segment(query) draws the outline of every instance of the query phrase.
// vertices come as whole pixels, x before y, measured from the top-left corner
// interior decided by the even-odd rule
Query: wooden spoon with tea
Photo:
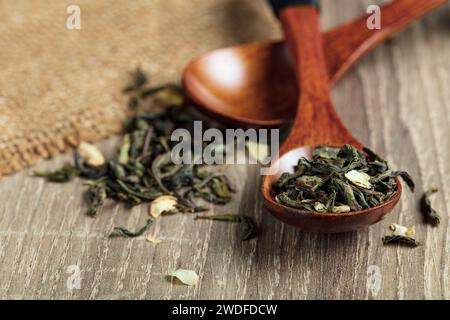
[[[296,69],[298,90],[300,94],[297,104],[297,112],[292,129],[281,148],[279,159],[272,163],[271,168],[276,173],[264,176],[262,186],[262,191],[265,205],[274,216],[284,222],[304,230],[322,232],[340,232],[354,230],[377,222],[386,214],[391,211],[400,198],[401,192],[401,185],[397,179],[397,192],[392,198],[377,207],[345,213],[322,213],[302,210],[285,206],[276,202],[272,188],[273,182],[284,172],[291,172],[300,157],[311,158],[311,154],[316,146],[325,145],[340,147],[345,144],[350,144],[361,150],[363,145],[351,134],[341,121],[332,102],[329,91],[329,82],[319,28],[317,7],[310,5],[304,5],[304,3],[316,4],[316,1],[296,0],[303,5],[292,5],[293,0],[277,1],[287,3],[278,13],[283,26],[286,40],[295,62]]]
[[[298,90],[290,56],[284,42],[269,42],[249,44],[216,50],[192,61],[186,68],[183,77],[183,83],[188,93],[202,110],[232,126],[242,125],[276,126],[291,121],[295,115]],[[363,16],[358,19],[322,34],[329,85],[334,84],[356,61],[384,40],[433,9],[447,2],[446,0],[398,0],[381,7],[382,28],[370,30],[366,25],[367,16]]]

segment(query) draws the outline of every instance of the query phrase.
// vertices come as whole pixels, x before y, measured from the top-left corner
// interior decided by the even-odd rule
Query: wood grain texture
[[[108,205],[96,219],[87,218],[81,194],[84,187],[79,183],[56,185],[30,177],[31,170],[0,179],[0,298],[75,299],[79,298],[188,299],[236,298],[263,299],[432,299],[450,299],[449,254],[450,160],[450,58],[450,9],[447,5],[406,30],[365,58],[337,84],[332,93],[338,112],[346,126],[365,144],[385,155],[393,167],[407,169],[416,178],[417,188],[415,195],[405,190],[398,206],[385,220],[363,231],[332,235],[305,234],[278,221],[262,209],[262,200],[259,193],[260,177],[256,166],[232,166],[225,168],[239,191],[233,202],[225,207],[211,208],[215,212],[238,212],[253,216],[261,225],[262,233],[259,238],[242,243],[237,225],[207,221],[194,221],[191,215],[176,215],[157,220],[149,232],[164,241],[158,245],[153,245],[140,238],[129,240],[105,238],[115,225],[137,228],[147,220],[147,206],[141,206],[127,212],[122,206]],[[360,15],[371,1],[327,1],[322,4],[322,24],[327,28]],[[416,249],[382,246],[381,239],[392,221],[416,226],[418,239],[425,245]],[[434,185],[442,191],[433,197],[433,204],[443,217],[441,224],[437,229],[423,224],[418,209],[419,194]],[[167,280],[165,275],[177,267],[195,269],[202,279],[197,286],[189,287],[178,285]],[[69,265],[79,265],[82,275],[81,290],[68,290],[66,284],[69,275],[66,271]],[[367,270],[380,270],[382,280],[379,290],[371,289]],[[61,158],[39,164],[37,168],[50,168],[69,160],[70,154]],[[106,151],[111,151],[117,143],[115,138],[99,144]],[[236,1],[233,9],[245,19],[247,13]],[[260,2],[265,21],[273,21],[268,9]],[[236,42],[243,42],[236,30]],[[263,23],[255,29],[268,27]]]

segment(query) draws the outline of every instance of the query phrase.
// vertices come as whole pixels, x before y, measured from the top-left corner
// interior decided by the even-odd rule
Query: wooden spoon
[[[216,50],[192,61],[184,71],[183,82],[187,91],[197,105],[205,112],[232,126],[244,125],[277,126],[290,121],[294,118],[298,93],[292,63],[285,44],[281,42],[269,42],[265,43],[256,43]],[[322,35],[329,83],[333,84],[360,58],[384,40],[433,9],[447,2],[446,0],[397,0],[381,8],[382,29],[369,30],[366,26],[367,15],[327,32]]]
[[[397,179],[397,192],[392,198],[379,206],[373,208],[345,213],[318,213],[284,206],[276,202],[272,190],[272,185],[282,172],[290,171],[302,155],[310,159],[314,148],[320,145],[341,146],[348,143],[361,150],[363,145],[348,131],[339,118],[330,97],[328,77],[319,28],[317,8],[311,5],[285,5],[279,13],[287,43],[294,57],[297,74],[300,95],[297,106],[297,113],[291,131],[280,150],[280,158],[272,164],[272,169],[278,173],[263,177],[262,190],[265,205],[275,217],[287,223],[307,231],[332,232],[340,232],[352,230],[378,222],[384,215],[391,211],[400,198],[401,192],[401,185]],[[303,3],[310,2],[305,0],[297,0]],[[293,0],[287,0],[289,4]]]

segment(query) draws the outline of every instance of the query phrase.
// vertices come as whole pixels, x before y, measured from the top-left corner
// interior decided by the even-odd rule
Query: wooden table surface
[[[29,177],[34,168],[0,179],[0,298],[78,299],[143,298],[152,299],[450,299],[449,217],[450,197],[450,7],[446,5],[412,26],[365,58],[340,81],[333,90],[333,97],[343,121],[363,143],[384,154],[393,167],[408,170],[416,180],[417,189],[414,195],[406,189],[397,208],[381,222],[367,229],[352,233],[324,235],[303,233],[278,221],[262,208],[262,200],[259,192],[260,178],[257,166],[228,166],[226,170],[238,189],[233,202],[225,207],[216,206],[210,211],[239,213],[251,216],[261,225],[262,234],[256,239],[241,243],[239,230],[235,224],[194,220],[192,215],[176,215],[158,219],[148,232],[163,241],[157,245],[146,242],[144,237],[133,239],[108,239],[107,235],[115,225],[137,229],[148,217],[146,204],[129,211],[120,206],[108,205],[97,219],[86,217],[82,194],[84,187],[79,182],[60,185]],[[381,237],[389,232],[388,227],[392,222],[416,226],[417,238],[425,244],[415,249],[382,245]],[[348,20],[348,13],[361,14],[365,8],[359,1],[347,2],[348,10],[341,10],[335,1],[324,1],[322,9],[323,25],[327,27]],[[424,224],[418,206],[420,195],[434,185],[441,191],[433,197],[433,204],[442,217],[441,225],[436,228]],[[195,270],[200,276],[200,282],[193,288],[173,283],[165,276],[178,267]],[[37,168],[51,168],[68,160],[70,154],[56,159],[38,164]],[[80,289],[67,287],[76,268],[81,271]],[[117,144],[117,137],[99,144],[104,151],[112,150]]]

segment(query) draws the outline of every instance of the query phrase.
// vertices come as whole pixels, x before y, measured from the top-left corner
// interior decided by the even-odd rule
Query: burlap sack
[[[0,176],[33,164],[39,159],[53,156],[64,151],[82,140],[94,141],[119,131],[126,112],[125,99],[121,91],[127,79],[127,73],[139,65],[151,75],[151,82],[158,84],[179,80],[184,65],[196,56],[214,48],[279,37],[279,27],[269,8],[264,0],[108,0],[78,0],[74,1],[56,0],[3,0],[0,4]],[[67,8],[74,3],[81,9],[81,30],[67,28]]]

